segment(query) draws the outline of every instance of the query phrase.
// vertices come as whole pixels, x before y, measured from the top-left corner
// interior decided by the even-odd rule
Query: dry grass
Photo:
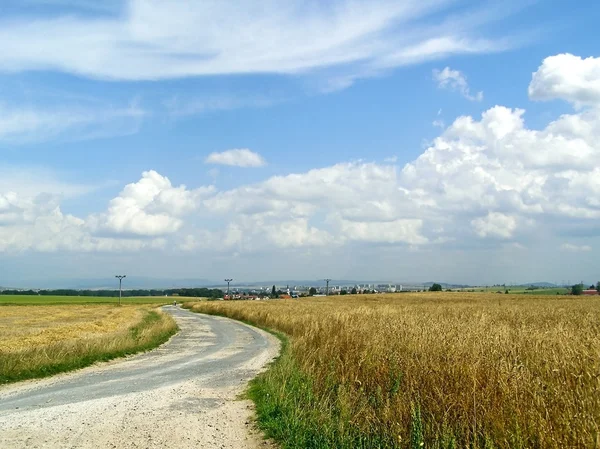
[[[210,302],[193,305],[194,310],[227,315],[281,331],[292,337],[290,349],[294,368],[306,376],[312,391],[298,398],[296,407],[304,407],[316,424],[336,421],[335,437],[340,441],[357,430],[361,436],[361,446],[371,447],[363,441],[376,441],[379,447],[425,447],[516,448],[581,448],[600,447],[600,304],[597,298],[553,297],[530,297],[490,294],[448,293],[419,293],[399,295],[353,296],[262,302]],[[283,385],[278,391],[286,395],[295,394]],[[284,384],[289,372],[278,381]]]
[[[57,305],[55,306],[38,306],[0,307],[0,383],[35,377],[39,377],[88,365],[98,360],[105,360],[146,349],[158,345],[176,331],[176,324],[170,316],[157,312],[154,306],[147,305],[143,306],[137,305],[118,307],[111,305]]]

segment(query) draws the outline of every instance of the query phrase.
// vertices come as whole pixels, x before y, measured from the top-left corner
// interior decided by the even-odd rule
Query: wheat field
[[[600,448],[600,305],[597,298],[503,295],[483,293],[444,292],[385,295],[361,295],[267,301],[210,302],[191,305],[195,311],[222,314],[280,331],[290,336],[289,356],[262,379],[270,401],[266,409],[284,422],[288,403],[290,417],[279,437],[283,447],[536,448]],[[295,429],[303,429],[294,436],[301,444],[286,441],[286,435],[294,435]]]
[[[48,375],[88,365],[98,360],[104,360],[151,348],[163,342],[178,329],[174,320],[151,305],[128,305],[120,307],[113,305],[95,305],[0,306],[0,383]]]

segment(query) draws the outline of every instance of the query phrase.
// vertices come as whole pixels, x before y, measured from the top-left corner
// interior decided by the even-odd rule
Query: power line
[[[331,279],[324,279],[326,282],[326,296],[328,295],[329,289],[329,281],[330,283]]]
[[[122,279],[126,277],[126,275],[116,275],[115,277],[119,279],[119,305],[121,305],[122,287]]]
[[[230,283],[233,279],[224,279],[225,282],[227,282],[227,296],[229,299]]]

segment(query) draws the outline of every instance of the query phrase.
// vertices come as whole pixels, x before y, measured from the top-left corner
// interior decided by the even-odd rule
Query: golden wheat
[[[292,337],[291,350],[302,371],[311,378],[315,396],[312,407],[337,414],[341,423],[358,427],[364,432],[397,436],[398,446],[405,447],[415,426],[414,407],[420,408],[424,442],[428,447],[441,447],[556,448],[597,447],[600,424],[600,305],[597,298],[549,297],[465,293],[461,292],[347,296],[276,301],[194,303],[193,310],[224,314],[285,332]]]
[[[23,349],[72,339],[91,338],[129,327],[140,321],[145,309],[138,306],[126,306],[118,308],[113,305],[62,305],[58,306],[34,306],[0,307],[0,352],[18,351]]]
[[[10,306],[0,307],[0,383],[34,377],[38,377],[85,366],[97,360],[103,360],[150,348],[162,342],[176,331],[177,325],[170,316],[160,313],[152,305],[131,305],[119,307],[114,305],[61,305],[57,306]]]

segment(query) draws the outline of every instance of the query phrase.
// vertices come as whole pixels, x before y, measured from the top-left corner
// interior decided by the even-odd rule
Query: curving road
[[[90,367],[80,371],[43,380],[18,384],[0,388],[0,447],[4,449],[21,448],[242,448],[264,446],[250,424],[251,403],[236,399],[247,383],[279,352],[279,342],[268,333],[229,319],[198,314],[167,305],[165,309],[174,316],[182,330],[168,342],[152,351],[136,356]]]

